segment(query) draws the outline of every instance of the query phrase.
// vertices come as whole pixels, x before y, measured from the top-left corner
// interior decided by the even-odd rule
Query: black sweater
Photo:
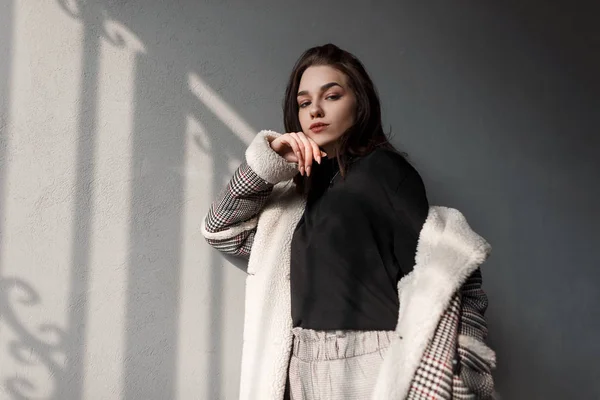
[[[395,330],[399,308],[397,281],[413,269],[418,237],[427,216],[429,206],[423,182],[417,171],[400,155],[385,149],[377,149],[368,155],[356,160],[350,164],[346,177],[336,174],[338,167],[335,159],[323,159],[322,164],[313,163],[313,185],[309,194],[305,211],[296,228],[291,245],[291,306],[293,325],[318,330],[350,329],[355,330]]]

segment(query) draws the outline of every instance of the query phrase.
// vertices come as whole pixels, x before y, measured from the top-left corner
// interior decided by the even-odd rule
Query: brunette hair
[[[397,152],[406,158],[406,153],[398,152],[390,142],[383,130],[381,119],[381,108],[378,93],[372,81],[363,65],[353,54],[341,49],[332,43],[313,47],[305,51],[295,63],[288,82],[283,103],[284,126],[286,132],[297,132],[302,130],[298,115],[299,109],[297,97],[300,81],[305,70],[310,66],[325,65],[333,67],[346,75],[349,87],[356,97],[356,108],[354,124],[336,141],[336,156],[341,176],[345,177],[348,165],[353,158],[365,156],[377,148],[386,148]],[[298,173],[294,178],[294,182],[299,193],[306,194],[310,188],[310,177],[303,176]]]

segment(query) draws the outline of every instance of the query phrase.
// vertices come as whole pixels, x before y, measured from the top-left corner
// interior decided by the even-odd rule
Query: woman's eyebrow
[[[329,82],[329,83],[322,85],[320,89],[322,91],[324,91],[334,86],[337,86],[342,87],[339,83],[335,82]],[[308,92],[307,90],[303,90],[303,91],[298,92],[297,96],[300,96],[308,94]]]

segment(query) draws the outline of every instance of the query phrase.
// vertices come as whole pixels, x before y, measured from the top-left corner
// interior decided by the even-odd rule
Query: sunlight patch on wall
[[[105,21],[105,29],[108,36],[101,39],[99,50],[97,127],[94,159],[95,167],[91,193],[94,213],[92,217],[88,303],[88,318],[85,335],[84,378],[84,398],[112,398],[122,390],[124,384],[123,365],[125,354],[125,337],[130,226],[132,222],[130,213],[132,197],[132,140],[137,57],[145,52],[143,44],[125,26],[113,21]]]
[[[188,83],[191,92],[209,109],[245,144],[248,146],[256,134],[254,129],[220,97],[220,95],[211,88],[195,73],[191,72],[188,76]]]
[[[74,176],[78,131],[78,101],[81,71],[81,24],[67,16],[52,2],[38,2],[14,1],[12,39],[9,123],[1,132],[7,144],[6,157],[3,161],[5,193],[3,218],[0,227],[3,233],[2,261],[2,318],[0,322],[0,384],[12,398],[51,398],[65,369],[66,327],[68,323],[70,264],[73,241],[71,236]]]
[[[201,214],[206,210],[212,196],[211,183],[214,161],[211,156],[211,142],[203,124],[189,114],[186,121],[185,146],[186,150],[183,173],[185,185],[184,192],[186,196],[183,209],[182,230],[180,285],[180,308],[179,313],[177,371],[176,375],[177,399],[186,399],[197,398],[199,389],[209,384],[206,380],[210,373],[206,365],[207,353],[206,342],[201,339],[210,335],[210,326],[207,322],[210,311],[210,292],[204,287],[210,276],[209,269],[205,267],[209,264],[209,251],[200,232]]]
[[[226,376],[239,376],[240,363],[231,360],[239,360],[241,351],[240,335],[243,329],[243,322],[237,314],[224,314],[224,310],[239,309],[243,304],[245,273],[231,265],[207,245],[201,234],[200,227],[211,203],[240,164],[242,159],[217,147],[219,141],[214,132],[209,132],[203,123],[191,114],[187,118],[185,167],[182,174],[186,183],[185,191],[186,195],[184,215],[181,282],[179,342],[180,353],[178,357],[177,386],[179,399],[198,397],[198,388],[210,388],[208,393],[204,392],[200,396],[209,396],[226,391],[225,387],[234,382],[225,382]],[[189,91],[245,145],[250,144],[257,132],[194,72],[188,74]],[[219,258],[224,265],[214,265]],[[223,374],[219,369],[227,369],[229,374]],[[222,343],[230,343],[225,348]],[[236,341],[239,346],[232,346]]]

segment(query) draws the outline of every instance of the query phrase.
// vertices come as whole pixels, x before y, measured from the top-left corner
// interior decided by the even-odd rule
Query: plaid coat
[[[495,365],[495,353],[485,343],[487,329],[484,314],[488,304],[486,295],[483,291],[480,266],[490,254],[491,248],[487,241],[472,230],[459,210],[433,205],[419,235],[414,270],[397,283],[400,306],[395,338],[384,358],[372,399],[490,399],[496,397],[491,372]],[[249,258],[246,294],[242,372],[240,383],[240,399],[283,400],[289,358],[292,345],[289,278],[290,245],[293,231],[304,210],[304,200],[295,193],[291,179],[297,172],[295,164],[288,163],[270,148],[269,142],[280,134],[270,131],[261,131],[246,150],[246,160],[237,170],[226,187],[211,206],[203,222],[202,233],[209,244],[222,252]]]

